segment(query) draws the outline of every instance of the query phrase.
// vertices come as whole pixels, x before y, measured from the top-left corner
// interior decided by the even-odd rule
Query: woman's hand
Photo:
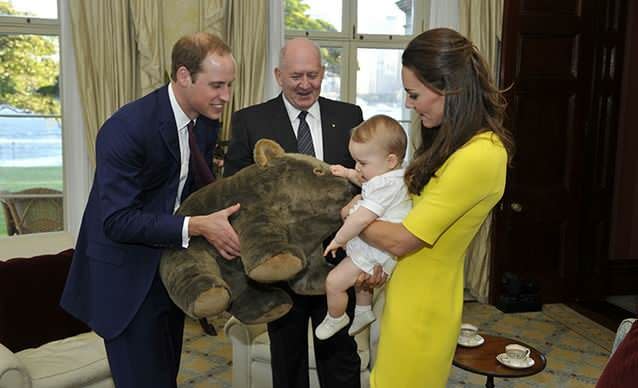
[[[373,274],[371,275],[365,272],[362,272],[357,279],[355,283],[355,289],[361,289],[370,291],[374,288],[378,288],[385,284],[387,278],[387,274],[383,270],[382,266],[376,264],[373,269]]]

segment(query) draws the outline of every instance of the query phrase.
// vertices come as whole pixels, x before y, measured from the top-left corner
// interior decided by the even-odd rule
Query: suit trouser
[[[293,307],[285,316],[268,324],[273,382],[273,388],[309,388],[308,359],[308,319],[311,318],[313,330],[321,323],[327,312],[327,301],[325,295],[311,296],[294,294],[289,288],[285,287],[293,299]],[[347,335],[347,326],[328,340],[318,340],[313,334],[315,357],[320,385],[324,388],[360,388],[360,359],[357,353],[357,347],[353,337]],[[352,320],[355,304],[354,289],[350,288],[348,292],[349,298],[347,312]]]
[[[165,388],[175,388],[180,361],[184,321],[184,314],[170,299],[161,281],[160,277],[157,272],[147,296],[132,321],[122,333],[113,339],[105,341],[106,350],[113,379],[117,388]]]

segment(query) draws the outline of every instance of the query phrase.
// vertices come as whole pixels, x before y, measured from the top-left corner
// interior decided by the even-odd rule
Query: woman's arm
[[[415,236],[404,227],[403,224],[377,220],[373,222],[364,230],[360,233],[360,237],[370,244],[380,249],[388,252],[395,256],[400,257],[429,245]]]
[[[422,248],[429,245],[416,237],[401,224],[378,220],[373,222],[363,231],[358,235],[370,244],[378,248],[386,251],[398,257],[402,256]],[[368,290],[382,286],[388,278],[380,265],[375,265],[372,275],[362,272],[355,283],[355,287],[359,289]]]

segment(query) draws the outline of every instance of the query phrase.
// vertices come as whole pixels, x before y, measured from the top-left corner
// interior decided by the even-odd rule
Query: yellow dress
[[[445,387],[450,370],[460,327],[463,302],[463,281],[464,255],[469,244],[489,212],[501,198],[505,187],[507,156],[505,148],[493,132],[487,132],[475,136],[462,147],[450,156],[424,188],[420,196],[413,196],[413,208],[402,224],[413,234],[425,242],[427,246],[400,259],[386,287],[386,303],[382,317],[377,358],[371,376],[371,388],[390,388]]]

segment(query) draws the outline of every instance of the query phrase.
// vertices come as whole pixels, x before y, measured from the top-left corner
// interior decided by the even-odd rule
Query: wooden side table
[[[539,373],[546,367],[546,359],[544,355],[532,347],[520,341],[500,336],[495,336],[480,334],[486,341],[480,346],[472,348],[467,347],[457,346],[453,362],[454,365],[464,370],[486,376],[486,387],[490,388],[494,387],[494,377],[505,378],[517,378],[529,376]],[[535,362],[533,366],[523,369],[514,369],[501,364],[496,358],[497,355],[505,352],[505,346],[514,343],[519,344],[530,349],[530,356]]]

